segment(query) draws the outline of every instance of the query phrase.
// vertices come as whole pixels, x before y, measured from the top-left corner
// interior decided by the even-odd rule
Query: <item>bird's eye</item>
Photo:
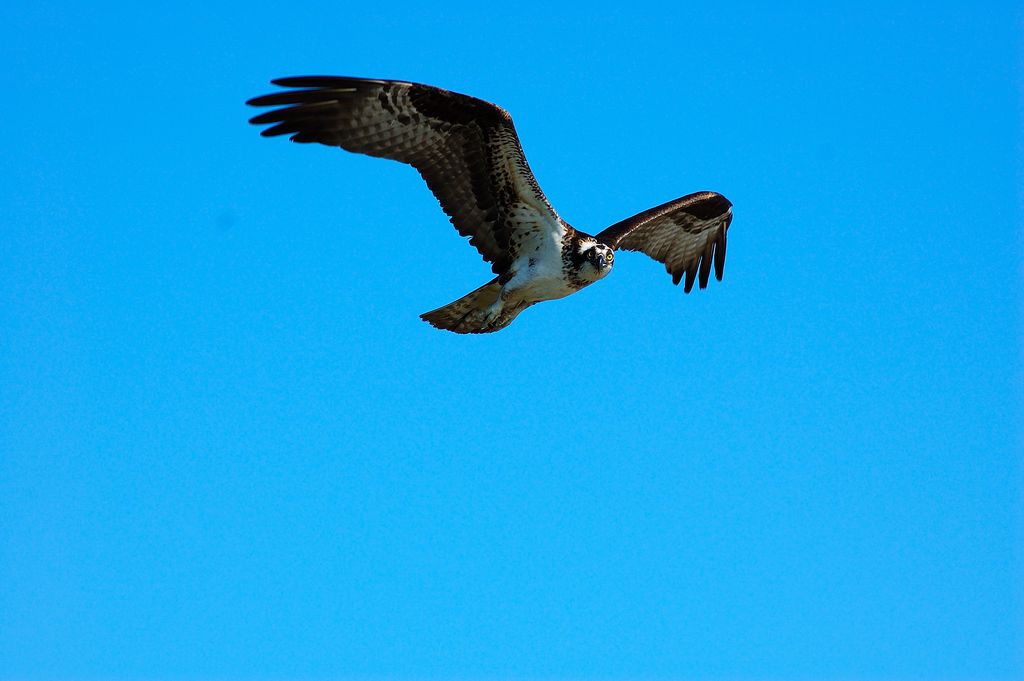
[[[609,265],[613,262],[614,256],[612,251],[607,251],[605,257],[606,257],[606,261]]]

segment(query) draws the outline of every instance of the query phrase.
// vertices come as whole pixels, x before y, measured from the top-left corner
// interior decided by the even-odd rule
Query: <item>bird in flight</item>
[[[435,327],[459,333],[490,333],[508,326],[521,311],[536,303],[564,297],[606,276],[611,271],[616,250],[639,251],[664,264],[675,285],[682,281],[688,294],[696,281],[705,289],[713,266],[716,278],[722,280],[732,203],[718,193],[704,191],[683,196],[616,223],[593,236],[575,229],[559,217],[544,195],[528,165],[510,116],[502,107],[476,98],[426,85],[400,81],[321,76],[279,78],[271,83],[287,89],[248,100],[247,105],[273,108],[250,119],[251,124],[270,125],[260,133],[266,137],[289,135],[293,142],[323,144],[411,165],[420,173],[459,233],[490,263],[495,278],[460,299],[420,316]]]

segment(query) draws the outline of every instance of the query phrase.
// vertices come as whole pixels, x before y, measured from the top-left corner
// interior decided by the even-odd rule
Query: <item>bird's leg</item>
[[[509,296],[509,290],[507,286],[503,286],[499,294],[494,303],[493,303],[483,311],[481,326],[486,327],[491,325],[500,315]]]

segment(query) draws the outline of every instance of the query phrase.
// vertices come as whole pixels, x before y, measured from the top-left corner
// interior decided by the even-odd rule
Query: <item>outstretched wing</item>
[[[713,192],[697,192],[642,212],[609,227],[596,236],[602,242],[616,249],[642,252],[664,264],[677,285],[685,274],[684,290],[689,294],[696,278],[703,290],[707,285],[713,262],[717,280],[722,280],[726,250],[726,234],[732,218],[731,202],[721,195]]]
[[[290,135],[293,142],[316,142],[360,153],[410,164],[419,171],[459,233],[468,237],[496,274],[504,274],[530,233],[543,229],[561,229],[563,224],[542,193],[528,165],[508,112],[486,101],[429,86],[407,82],[319,76],[274,79],[274,84],[293,89],[250,99],[248,105],[280,107],[251,118],[251,124],[273,124],[260,133],[265,136]]]

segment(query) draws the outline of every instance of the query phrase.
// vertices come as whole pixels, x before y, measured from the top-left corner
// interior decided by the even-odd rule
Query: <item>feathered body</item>
[[[689,292],[696,278],[704,289],[713,263],[717,279],[722,278],[727,230],[732,217],[730,201],[712,192],[690,194],[622,221],[593,236],[574,229],[556,214],[531,173],[509,113],[494,104],[438,88],[409,82],[316,76],[278,79],[274,83],[291,89],[249,100],[250,105],[279,107],[250,119],[253,124],[270,124],[263,136],[289,135],[293,141],[323,143],[355,152],[399,161],[416,167],[458,231],[491,263],[495,279],[448,305],[421,316],[433,326],[461,333],[486,333],[506,327],[525,308],[538,302],[564,297],[610,273],[616,249],[639,250],[664,263],[676,284],[685,276],[685,291]]]

